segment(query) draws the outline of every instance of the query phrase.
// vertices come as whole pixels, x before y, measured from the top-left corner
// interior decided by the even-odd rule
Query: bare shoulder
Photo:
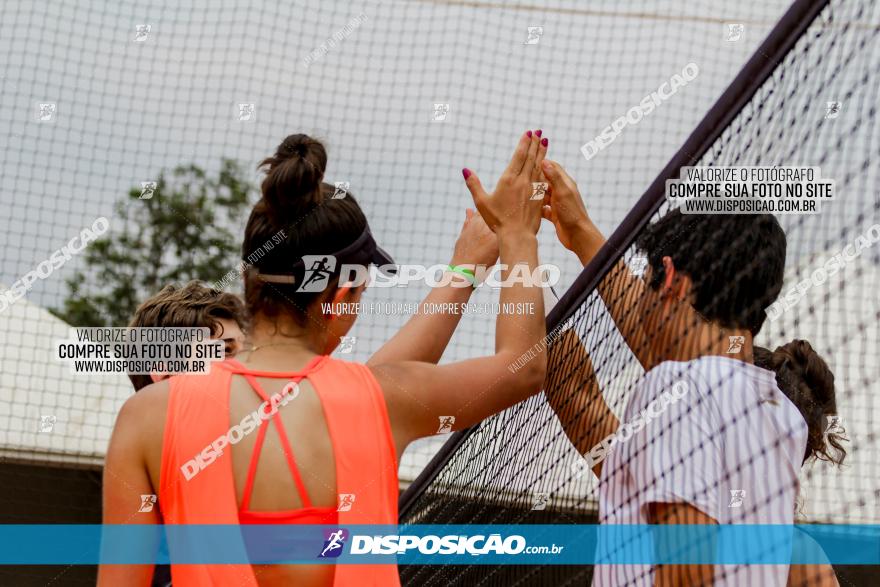
[[[165,415],[167,410],[170,388],[168,379],[152,384],[135,393],[125,401],[117,417],[116,425],[117,429],[124,427],[129,432],[137,432],[139,437],[142,433],[148,435],[164,428]]]

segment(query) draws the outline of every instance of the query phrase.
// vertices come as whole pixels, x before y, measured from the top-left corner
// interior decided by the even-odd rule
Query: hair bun
[[[270,212],[284,217],[292,213],[303,212],[323,199],[321,186],[327,162],[326,150],[321,142],[305,134],[294,134],[286,137],[278,147],[274,155],[261,162],[259,167],[266,169],[266,176],[262,183],[262,197]]]
[[[808,341],[797,339],[776,348],[773,352],[773,362],[791,373],[798,381],[803,383],[812,393],[814,400],[819,406],[824,407],[835,401],[834,376],[826,363],[813,348]]]

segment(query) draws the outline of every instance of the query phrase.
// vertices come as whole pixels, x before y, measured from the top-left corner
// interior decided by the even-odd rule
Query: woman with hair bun
[[[776,381],[779,388],[799,410],[807,424],[808,431],[806,448],[803,460],[804,464],[812,460],[822,460],[841,466],[847,454],[842,443],[847,440],[843,430],[836,422],[837,409],[834,376],[826,363],[807,341],[798,339],[778,347],[774,351],[758,346],[753,347],[755,365],[776,373]],[[824,564],[794,564],[790,566],[787,587],[839,587],[833,567],[826,560]],[[801,536],[816,552],[816,556],[824,556],[818,544],[809,536]]]
[[[125,403],[117,419],[106,460],[104,488],[104,521],[109,524],[326,524],[332,528],[353,524],[397,524],[398,457],[410,441],[437,433],[440,422],[453,423],[454,430],[467,427],[540,391],[547,362],[540,343],[545,335],[542,290],[515,279],[500,292],[500,303],[534,308],[534,313],[502,313],[497,317],[494,354],[442,365],[438,362],[461,316],[452,314],[416,315],[364,365],[329,357],[354,324],[358,314],[335,309],[355,307],[366,287],[341,280],[340,265],[390,265],[391,257],[377,245],[355,196],[333,197],[333,186],[323,181],[328,155],[320,141],[299,133],[286,138],[263,164],[267,171],[260,201],[254,206],[244,234],[243,259],[280,234],[282,241],[253,263],[245,275],[245,301],[252,318],[251,349],[212,367],[208,375],[182,375],[148,386]],[[492,195],[486,193],[474,172],[462,170],[480,215],[469,215],[453,253],[449,269],[460,283],[433,288],[426,303],[462,303],[472,290],[474,265],[493,265],[500,251],[504,279],[521,263],[531,275],[538,265],[536,237],[543,201],[530,199],[548,141],[529,131],[523,134]],[[211,585],[386,586],[399,584],[396,565],[256,564],[172,564],[172,580],[177,587]],[[103,565],[99,574],[99,585],[148,585],[153,565]],[[130,507],[143,494],[159,494],[155,512],[138,513]],[[338,543],[328,539],[321,554],[329,562]],[[243,544],[252,562],[260,556],[251,545]],[[516,369],[509,368],[527,352],[531,358]]]

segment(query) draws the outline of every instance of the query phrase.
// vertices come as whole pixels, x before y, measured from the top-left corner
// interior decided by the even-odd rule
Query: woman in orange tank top
[[[182,375],[150,385],[125,403],[117,419],[104,467],[104,520],[106,524],[397,524],[397,458],[412,440],[435,434],[444,418],[456,429],[467,427],[540,391],[546,366],[542,340],[545,335],[542,289],[513,278],[500,292],[501,304],[529,304],[534,312],[500,314],[496,323],[496,354],[443,365],[437,364],[460,318],[460,313],[418,313],[364,365],[328,357],[353,326],[365,287],[342,273],[343,265],[389,265],[392,259],[377,246],[355,198],[322,181],[328,157],[321,143],[305,135],[290,135],[263,164],[268,172],[244,233],[243,258],[255,259],[245,274],[245,299],[252,318],[251,350],[212,366],[209,375]],[[500,254],[503,280],[522,264],[530,276],[538,265],[536,233],[540,223],[543,201],[530,199],[548,143],[532,131],[524,133],[493,194],[486,194],[475,174],[465,169],[462,174],[481,215],[469,215],[450,262],[458,282],[433,288],[424,304],[462,304],[473,290],[457,267],[494,264]],[[396,565],[176,565],[172,565],[172,582],[178,587],[219,585],[380,586],[399,585]],[[104,565],[99,570],[99,586],[149,585],[153,565]],[[153,512],[137,512],[141,494],[159,496]]]

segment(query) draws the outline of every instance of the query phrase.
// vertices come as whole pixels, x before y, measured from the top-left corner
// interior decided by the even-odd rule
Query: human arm
[[[103,525],[128,525],[161,524],[159,503],[154,504],[150,511],[139,511],[143,502],[141,496],[157,494],[150,477],[147,464],[147,451],[145,439],[154,433],[146,428],[153,425],[162,409],[154,388],[167,388],[167,381],[148,387],[128,399],[123,406],[116,420],[105,460],[103,480]],[[103,564],[98,569],[98,587],[122,585],[145,586],[150,585],[154,564],[137,565]]]
[[[367,364],[371,366],[396,361],[417,361],[438,363],[461,319],[461,312],[420,312],[409,319],[403,327],[370,358]],[[498,255],[498,244],[496,235],[491,231],[478,213],[468,208],[466,212],[466,219],[456,243],[449,266],[456,267],[492,266],[496,262]],[[447,304],[457,307],[467,302],[473,290],[469,283],[463,283],[464,278],[456,279],[449,284],[432,288],[420,307],[442,307]]]
[[[561,244],[576,254],[583,265],[587,265],[605,244],[606,240],[588,214],[576,184],[559,163],[544,159],[542,170],[550,186],[549,195],[543,210],[543,217],[554,224]],[[654,367],[658,362],[651,352],[649,335],[642,326],[642,320],[636,311],[637,303],[645,293],[646,282],[631,273],[625,262],[621,258],[600,282],[597,289],[622,336],[646,371]]]
[[[517,279],[500,290],[500,305],[519,304],[532,311],[521,313],[500,313],[496,321],[495,354],[443,365],[411,361],[370,366],[384,392],[396,441],[399,447],[416,438],[437,433],[439,417],[453,416],[455,429],[471,426],[488,416],[520,401],[540,390],[546,370],[546,356],[544,350],[545,321],[541,288],[524,285]],[[532,273],[538,265],[536,232],[540,224],[541,200],[531,200],[532,184],[539,172],[536,164],[543,158],[547,145],[530,133],[521,137],[514,155],[491,196],[485,192],[475,174],[466,171],[466,182],[480,213],[498,237],[504,280],[508,277],[515,264],[520,263]]]
[[[714,579],[714,566],[710,564],[692,564],[690,565],[656,565],[654,569],[654,587],[712,587]],[[700,525],[717,524],[717,521],[698,509],[686,503],[653,502],[648,505],[648,519],[650,524],[691,525]],[[680,544],[667,544],[662,533],[658,535],[656,547],[658,551],[658,558],[682,548]],[[708,532],[705,540],[689,549],[690,552],[711,553],[715,551],[715,541]]]
[[[609,435],[614,433],[618,427],[619,421],[607,404],[601,391],[592,362],[578,335],[573,329],[568,329],[558,338],[548,359],[548,377],[545,387],[545,395],[549,404],[556,414],[565,433],[578,452],[586,458],[593,447]],[[591,462],[593,470],[598,477],[601,473],[602,461]]]

